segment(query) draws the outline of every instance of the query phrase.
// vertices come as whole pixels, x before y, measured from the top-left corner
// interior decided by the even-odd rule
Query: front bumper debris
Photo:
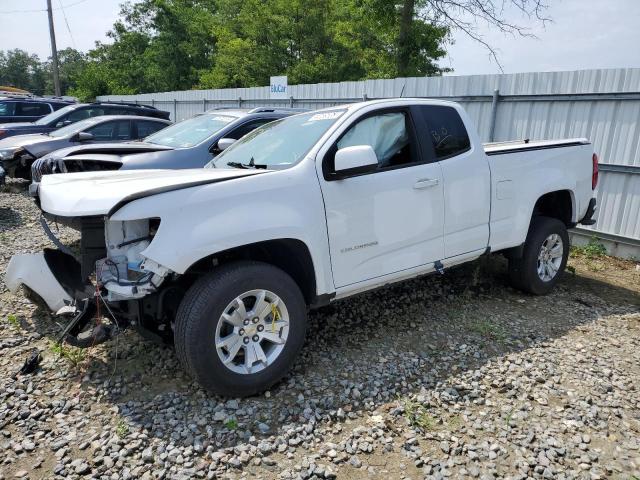
[[[11,292],[15,293],[21,286],[25,286],[39,296],[53,312],[57,312],[66,306],[70,305],[74,301],[71,296],[60,283],[51,270],[45,258],[44,252],[32,254],[22,254],[14,255],[11,259],[8,266],[5,277],[5,283]]]

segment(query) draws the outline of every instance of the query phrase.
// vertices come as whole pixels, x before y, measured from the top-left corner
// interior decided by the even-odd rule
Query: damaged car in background
[[[264,124],[306,110],[288,108],[260,107],[252,109],[236,109],[218,108],[177,123],[138,142],[108,144],[78,145],[61,149],[44,156],[34,163],[31,168],[32,183],[30,193],[37,196],[37,187],[43,176],[48,174],[113,170],[166,169],[185,169],[202,167],[238,139]]]
[[[569,250],[568,229],[580,223],[593,225],[599,161],[587,139],[482,144],[467,113],[456,103],[426,99],[387,99],[299,114],[268,123],[234,143],[203,169],[90,172],[44,176],[38,194],[46,228],[50,222],[72,223],[82,232],[78,251],[72,251],[48,231],[58,249],[12,256],[4,280],[12,292],[23,286],[30,297],[43,301],[51,310],[74,316],[63,333],[67,342],[83,346],[104,342],[125,328],[135,328],[145,335],[173,344],[183,368],[210,392],[234,396],[251,395],[269,388],[288,372],[304,342],[309,309],[395,282],[435,272],[497,252],[509,258],[509,276],[515,287],[538,296],[552,291],[566,266]],[[97,309],[111,322],[93,326]]]
[[[171,121],[157,118],[128,115],[110,115],[90,118],[76,122],[48,133],[18,135],[0,140],[0,164],[8,176],[30,180],[32,163],[37,159],[53,151],[72,145],[84,145],[96,142],[113,142],[140,139],[171,125]]]

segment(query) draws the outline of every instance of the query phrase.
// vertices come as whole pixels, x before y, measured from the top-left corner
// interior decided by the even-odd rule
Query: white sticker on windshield
[[[316,114],[309,118],[309,122],[315,121],[328,120],[332,120],[337,118],[342,115],[345,111],[333,111],[331,112],[325,112]]]

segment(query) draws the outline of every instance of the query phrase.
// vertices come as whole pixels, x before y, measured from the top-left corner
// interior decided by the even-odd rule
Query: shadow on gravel
[[[385,408],[401,397],[426,391],[447,384],[451,375],[479,367],[497,357],[522,350],[561,336],[581,325],[595,321],[604,310],[609,314],[628,311],[630,305],[640,305],[638,293],[589,278],[567,273],[555,292],[547,297],[535,297],[522,294],[507,286],[506,263],[501,257],[487,258],[450,270],[443,276],[429,276],[364,294],[332,305],[311,313],[307,341],[294,370],[266,395],[240,400],[211,397],[185,376],[171,349],[146,342],[132,332],[104,346],[111,360],[91,359],[81,375],[66,380],[81,382],[81,388],[101,400],[118,407],[118,413],[131,429],[145,428],[149,434],[168,444],[199,449],[212,445],[218,448],[245,445],[251,436],[262,437],[333,420],[337,417],[357,418],[357,412]],[[55,333],[51,320],[39,312],[34,317],[35,329],[46,336]]]
[[[7,232],[14,229],[22,224],[22,217],[20,213],[16,210],[12,208],[0,207],[0,234]]]

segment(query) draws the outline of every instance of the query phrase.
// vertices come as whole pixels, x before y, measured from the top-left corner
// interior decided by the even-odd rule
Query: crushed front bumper
[[[16,292],[21,286],[26,287],[44,301],[48,308],[54,312],[58,312],[65,307],[71,305],[75,301],[89,297],[91,287],[80,280],[80,266],[74,258],[57,250],[46,249],[42,252],[31,254],[20,254],[12,256],[5,275],[5,283],[12,292]]]

